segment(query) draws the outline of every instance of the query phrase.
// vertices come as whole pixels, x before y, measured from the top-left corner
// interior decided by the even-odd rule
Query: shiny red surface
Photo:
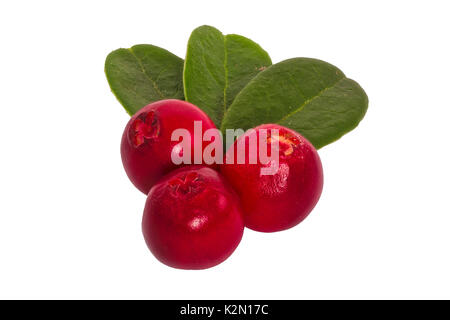
[[[239,141],[246,138],[245,149],[246,164],[226,164],[221,167],[221,172],[230,183],[239,195],[243,209],[245,225],[251,229],[264,232],[273,232],[288,229],[300,223],[311,211],[318,201],[322,191],[323,183],[323,175],[321,162],[318,154],[313,146],[302,136],[298,133],[282,126],[271,124],[267,124],[256,127],[254,132],[247,133],[239,138],[232,147],[235,151],[235,158],[239,147]],[[279,129],[280,137],[280,163],[278,172],[274,175],[261,175],[260,168],[267,166],[260,164],[259,155],[257,164],[248,164],[250,135],[259,135],[260,129],[273,129]]]
[[[238,245],[242,237],[244,226],[238,197],[221,175],[216,171],[207,167],[197,166],[192,166],[179,169],[167,175],[151,188],[146,202],[142,224],[142,229],[147,245],[156,258],[165,264],[175,268],[188,269],[203,269],[215,266],[229,257]]]
[[[148,105],[140,110],[131,118],[126,126],[122,137],[121,146],[121,153],[123,165],[128,176],[134,185],[146,195],[150,189],[162,176],[183,165],[175,165],[171,159],[172,148],[180,142],[175,141],[171,141],[172,132],[176,129],[183,128],[188,130],[191,134],[191,154],[193,159],[194,153],[193,149],[194,137],[193,133],[194,127],[194,121],[202,121],[202,126],[203,132],[208,129],[215,128],[215,125],[205,113],[197,107],[187,102],[173,99],[156,102]],[[208,142],[202,142],[202,150],[210,143]]]

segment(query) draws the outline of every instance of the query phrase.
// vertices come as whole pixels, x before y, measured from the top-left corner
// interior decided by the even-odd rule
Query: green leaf
[[[275,64],[257,75],[237,96],[225,115],[221,128],[223,132],[227,128],[241,128],[245,130],[264,123],[276,123],[293,129],[305,136],[316,148],[320,148],[338,139],[343,135],[356,127],[365,115],[368,107],[368,98],[362,88],[354,81],[348,78],[336,67],[323,61],[309,58],[294,58]]]
[[[119,49],[112,52],[107,56],[105,64],[105,73],[111,89],[119,101],[131,116],[146,105],[152,102],[164,99],[184,99],[182,77],[184,60],[166,50],[152,45],[136,45],[129,49]]]
[[[219,30],[209,26],[201,26],[193,31],[189,39],[184,70],[184,91],[186,100],[196,105],[207,113],[218,127],[220,125],[224,114],[242,88],[261,71],[271,65],[270,57],[260,46],[251,40],[242,36],[232,34],[224,36]]]

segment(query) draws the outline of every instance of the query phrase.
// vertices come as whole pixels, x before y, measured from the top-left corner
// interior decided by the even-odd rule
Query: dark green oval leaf
[[[323,61],[309,58],[294,58],[275,64],[257,75],[237,96],[225,115],[221,128],[223,131],[228,128],[237,128],[248,129],[264,123],[277,123],[295,130],[305,136],[316,148],[320,148],[338,139],[343,135],[355,128],[365,115],[368,105],[368,99],[363,89],[354,81],[348,78],[336,67]]]
[[[189,39],[184,70],[184,89],[186,100],[198,106],[208,114],[217,126],[220,126],[224,114],[242,88],[258,73],[271,65],[270,56],[258,44],[247,38],[237,35],[224,35],[218,30],[209,26],[201,26],[193,31]]]
[[[182,77],[184,60],[166,50],[152,45],[136,45],[129,49],[119,49],[112,52],[107,56],[105,64],[105,73],[111,89],[119,101],[130,115],[136,113],[139,109],[152,102],[164,99],[174,98],[175,99],[184,99]]]

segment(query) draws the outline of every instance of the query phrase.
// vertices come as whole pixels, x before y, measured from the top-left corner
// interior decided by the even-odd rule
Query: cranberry
[[[156,258],[165,264],[175,268],[188,269],[203,269],[215,266],[229,257],[238,245],[242,237],[244,226],[238,197],[218,171],[202,166],[191,166],[176,170],[166,176],[151,188],[145,206],[142,226],[144,237],[149,248]]]
[[[323,183],[322,165],[319,156],[312,144],[298,133],[285,127],[273,124],[266,124],[257,127],[241,136],[227,152],[227,156],[231,158],[234,150],[234,164],[225,163],[220,170],[237,192],[240,197],[243,209],[245,225],[251,229],[264,232],[272,232],[284,230],[292,227],[301,222],[315,206],[321,194]],[[262,129],[267,129],[267,137],[265,141],[270,156],[271,144],[277,139],[279,146],[279,165],[275,175],[261,175],[261,169],[271,166],[271,161],[261,164],[259,150],[262,145],[257,145],[258,150],[256,163],[249,164],[249,142],[254,138],[259,139]],[[245,164],[238,164],[236,156],[240,152],[245,152]],[[271,129],[278,129],[280,135],[276,136],[271,135]]]
[[[194,144],[194,121],[201,121],[203,131],[216,127],[211,119],[201,110],[188,102],[172,99],[155,102],[148,105],[137,112],[129,121],[123,133],[121,145],[121,151],[122,161],[126,172],[131,181],[138,189],[147,194],[150,189],[161,177],[177,167],[182,165],[177,165],[172,162],[171,154],[175,146],[180,143],[177,141],[171,141],[172,132],[176,129],[187,129],[191,135],[191,157],[193,160],[194,154],[193,148]],[[209,142],[201,142],[203,150]],[[180,149],[175,151],[181,156],[184,150]]]

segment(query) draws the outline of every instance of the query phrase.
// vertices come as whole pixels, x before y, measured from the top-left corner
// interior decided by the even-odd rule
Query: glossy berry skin
[[[211,119],[201,110],[192,104],[180,100],[170,99],[156,102],[146,106],[133,115],[126,126],[122,137],[121,146],[121,153],[123,165],[128,176],[134,185],[143,193],[147,194],[152,186],[164,175],[168,173],[172,170],[183,165],[175,165],[172,161],[171,157],[172,149],[180,142],[176,141],[171,141],[172,133],[175,129],[183,128],[188,130],[191,135],[191,154],[193,159],[194,152],[193,148],[194,144],[194,121],[201,121],[203,132],[208,129],[216,127]],[[202,151],[207,144],[201,141]],[[177,151],[182,155],[182,150]]]
[[[168,266],[184,269],[203,269],[212,267],[222,262],[230,256],[238,245],[243,235],[244,224],[238,197],[225,180],[218,172],[208,167],[196,166],[191,166],[178,169],[166,176],[151,188],[145,206],[142,224],[142,228],[145,240],[149,248],[155,257]]]
[[[323,175],[321,162],[318,154],[312,144],[298,133],[285,127],[273,124],[267,124],[256,127],[254,131],[249,131],[238,139],[233,146],[235,153],[235,161],[238,149],[245,153],[245,164],[226,164],[222,166],[221,172],[234,188],[240,197],[244,213],[244,220],[247,227],[254,230],[264,232],[273,232],[288,229],[300,223],[311,211],[318,201],[322,191],[323,183]],[[266,164],[260,164],[259,150],[260,146],[258,144],[258,161],[254,164],[249,164],[249,142],[252,135],[259,137],[261,129],[279,129],[279,169],[275,175],[261,175],[261,168],[270,166]],[[245,152],[239,145],[245,138]],[[270,150],[271,137],[266,140],[268,150]],[[230,157],[230,149],[226,154]]]

